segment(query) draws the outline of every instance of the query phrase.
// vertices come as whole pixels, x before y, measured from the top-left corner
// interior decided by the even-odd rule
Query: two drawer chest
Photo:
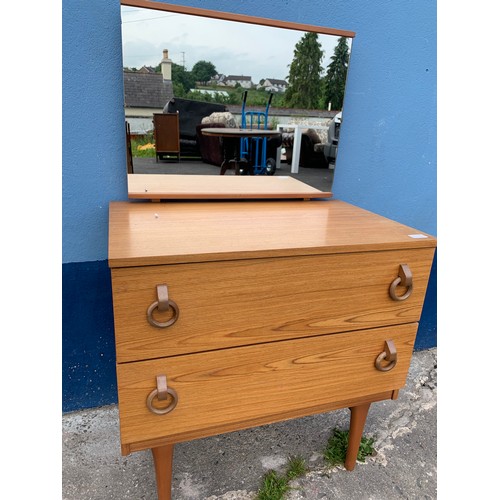
[[[322,201],[213,201],[150,203],[111,202],[109,218],[109,264],[111,268],[115,329],[121,448],[123,454],[151,448],[154,459],[159,500],[170,499],[174,443],[343,408],[352,410],[346,468],[353,470],[370,403],[395,397],[405,383],[436,245],[436,238],[339,200]]]

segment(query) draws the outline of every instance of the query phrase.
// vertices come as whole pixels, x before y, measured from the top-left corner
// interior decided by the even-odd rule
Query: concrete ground
[[[363,435],[374,438],[376,454],[349,473],[343,466],[327,467],[321,456],[333,428],[348,429],[349,413],[347,409],[197,440],[176,445],[174,457],[172,499],[177,500],[254,500],[263,476],[269,470],[283,471],[288,457],[298,455],[306,460],[310,472],[292,483],[293,488],[287,500],[352,499],[360,500],[437,499],[437,453],[436,348],[414,353],[405,389],[400,391],[398,400],[372,403]],[[123,457],[120,452],[117,406],[107,406],[63,415],[63,468],[62,472],[63,500],[156,500],[156,490],[153,464],[150,450]]]

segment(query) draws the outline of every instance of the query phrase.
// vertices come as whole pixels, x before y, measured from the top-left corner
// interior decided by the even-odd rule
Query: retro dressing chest
[[[123,454],[151,448],[154,456],[159,500],[170,499],[173,447],[174,443],[347,407],[352,411],[346,469],[353,470],[365,421],[371,403],[396,397],[406,380],[436,244],[434,237],[338,200],[321,201],[214,201],[147,203],[111,202],[109,217],[109,264],[111,268],[116,345],[121,444]]]

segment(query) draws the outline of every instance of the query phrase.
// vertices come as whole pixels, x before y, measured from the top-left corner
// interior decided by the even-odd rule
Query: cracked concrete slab
[[[421,499],[435,499],[437,486],[436,428],[437,412],[437,355],[436,348],[414,353],[405,388],[400,391],[398,400],[372,403],[365,427],[364,436],[374,437],[376,454],[356,466],[354,471],[348,472],[342,466],[328,467],[323,460],[323,451],[333,428],[348,429],[350,411],[346,409],[178,444],[175,448],[174,460],[172,498],[176,500],[254,500],[264,474],[271,469],[283,473],[289,456],[302,456],[310,472],[291,483],[292,488],[287,500],[351,499],[362,500]],[[152,457],[149,451],[137,452],[125,457],[120,454],[118,419],[118,409],[115,405],[62,415],[63,469],[62,474],[63,500],[155,500],[156,490]]]

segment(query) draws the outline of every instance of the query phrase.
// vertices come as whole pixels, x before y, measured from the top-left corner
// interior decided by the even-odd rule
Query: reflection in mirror
[[[121,5],[125,117],[127,124],[128,173],[140,174],[272,175],[293,177],[321,191],[331,191],[338,148],[344,95],[353,34],[324,34],[325,28],[317,28],[315,32],[246,23]],[[267,137],[241,138],[223,138],[220,129],[236,129],[240,127],[281,132]]]

